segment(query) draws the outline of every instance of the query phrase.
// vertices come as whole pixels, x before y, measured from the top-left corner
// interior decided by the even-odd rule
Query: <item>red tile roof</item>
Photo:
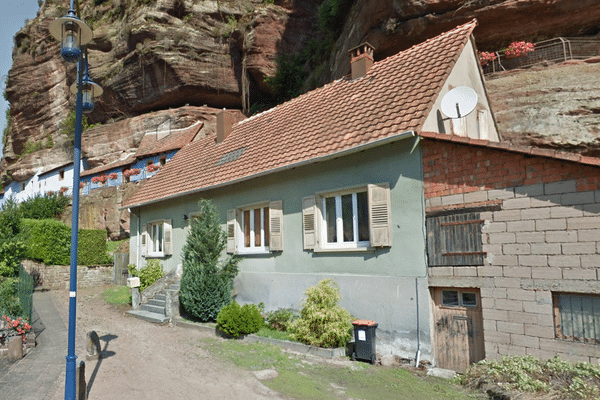
[[[237,124],[225,141],[216,145],[214,137],[207,137],[194,142],[185,147],[153,177],[144,183],[132,197],[124,200],[123,206],[133,207],[229,184],[294,166],[318,161],[333,154],[339,154],[357,148],[400,137],[407,132],[420,130],[442,87],[478,22],[474,20],[452,30],[374,64],[365,76],[353,80],[346,77],[314,90]],[[226,163],[219,163],[223,156],[244,149],[237,159]]]
[[[600,167],[600,158],[585,156],[580,154],[526,146],[519,146],[511,144],[507,142],[494,142],[486,140],[476,139],[447,134],[443,134],[435,132],[419,132],[418,135],[423,138],[437,140],[454,142],[474,146],[487,147],[510,152],[556,159],[566,161],[570,161],[582,164]]]
[[[193,140],[204,124],[199,121],[194,124],[186,128],[174,130],[164,138],[158,140],[156,132],[147,134],[143,137],[136,153],[136,158],[142,158],[151,155],[159,154],[180,149]]]

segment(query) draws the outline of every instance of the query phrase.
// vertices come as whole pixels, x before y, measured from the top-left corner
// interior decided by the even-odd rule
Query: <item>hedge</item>
[[[41,261],[48,265],[70,265],[71,228],[60,221],[49,219],[39,220],[23,219],[22,232],[26,247],[25,258]],[[93,265],[111,263],[107,258],[106,235],[106,230],[94,230],[80,229],[78,237],[78,265]]]

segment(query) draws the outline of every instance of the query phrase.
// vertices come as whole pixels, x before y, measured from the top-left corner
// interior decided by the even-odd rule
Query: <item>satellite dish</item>
[[[477,93],[471,88],[466,86],[462,86],[453,89],[444,95],[441,102],[441,112],[449,118],[453,119],[465,117],[474,110],[478,100]]]

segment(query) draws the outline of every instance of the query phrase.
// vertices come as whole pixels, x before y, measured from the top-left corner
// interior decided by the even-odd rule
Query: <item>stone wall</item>
[[[566,360],[600,362],[600,345],[557,338],[553,293],[600,294],[600,168],[552,158],[537,157],[485,147],[468,146],[436,141],[424,141],[425,184],[427,213],[431,213],[442,210],[481,207],[483,251],[488,253],[483,266],[429,267],[429,287],[457,287],[480,288],[483,312],[484,334],[486,358],[495,358],[501,355],[533,355],[544,359],[558,354]]]
[[[37,262],[29,260],[23,260],[22,264],[25,270],[33,276],[37,286],[42,286],[51,289],[69,289],[70,283],[70,266],[66,266],[54,265],[50,266]],[[113,283],[113,265],[101,265],[97,266],[77,266],[77,279],[78,287],[90,287],[108,285]]]

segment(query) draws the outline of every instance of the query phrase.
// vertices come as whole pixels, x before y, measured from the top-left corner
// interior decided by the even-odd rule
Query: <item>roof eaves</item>
[[[255,174],[209,186],[199,188],[144,202],[133,204],[125,205],[119,209],[135,208],[152,204],[188,195],[202,192],[227,186],[271,174],[316,163],[327,161],[331,159],[352,154],[375,147],[416,136],[414,130],[409,130],[398,134],[370,142],[357,146],[310,159],[259,172]]]

